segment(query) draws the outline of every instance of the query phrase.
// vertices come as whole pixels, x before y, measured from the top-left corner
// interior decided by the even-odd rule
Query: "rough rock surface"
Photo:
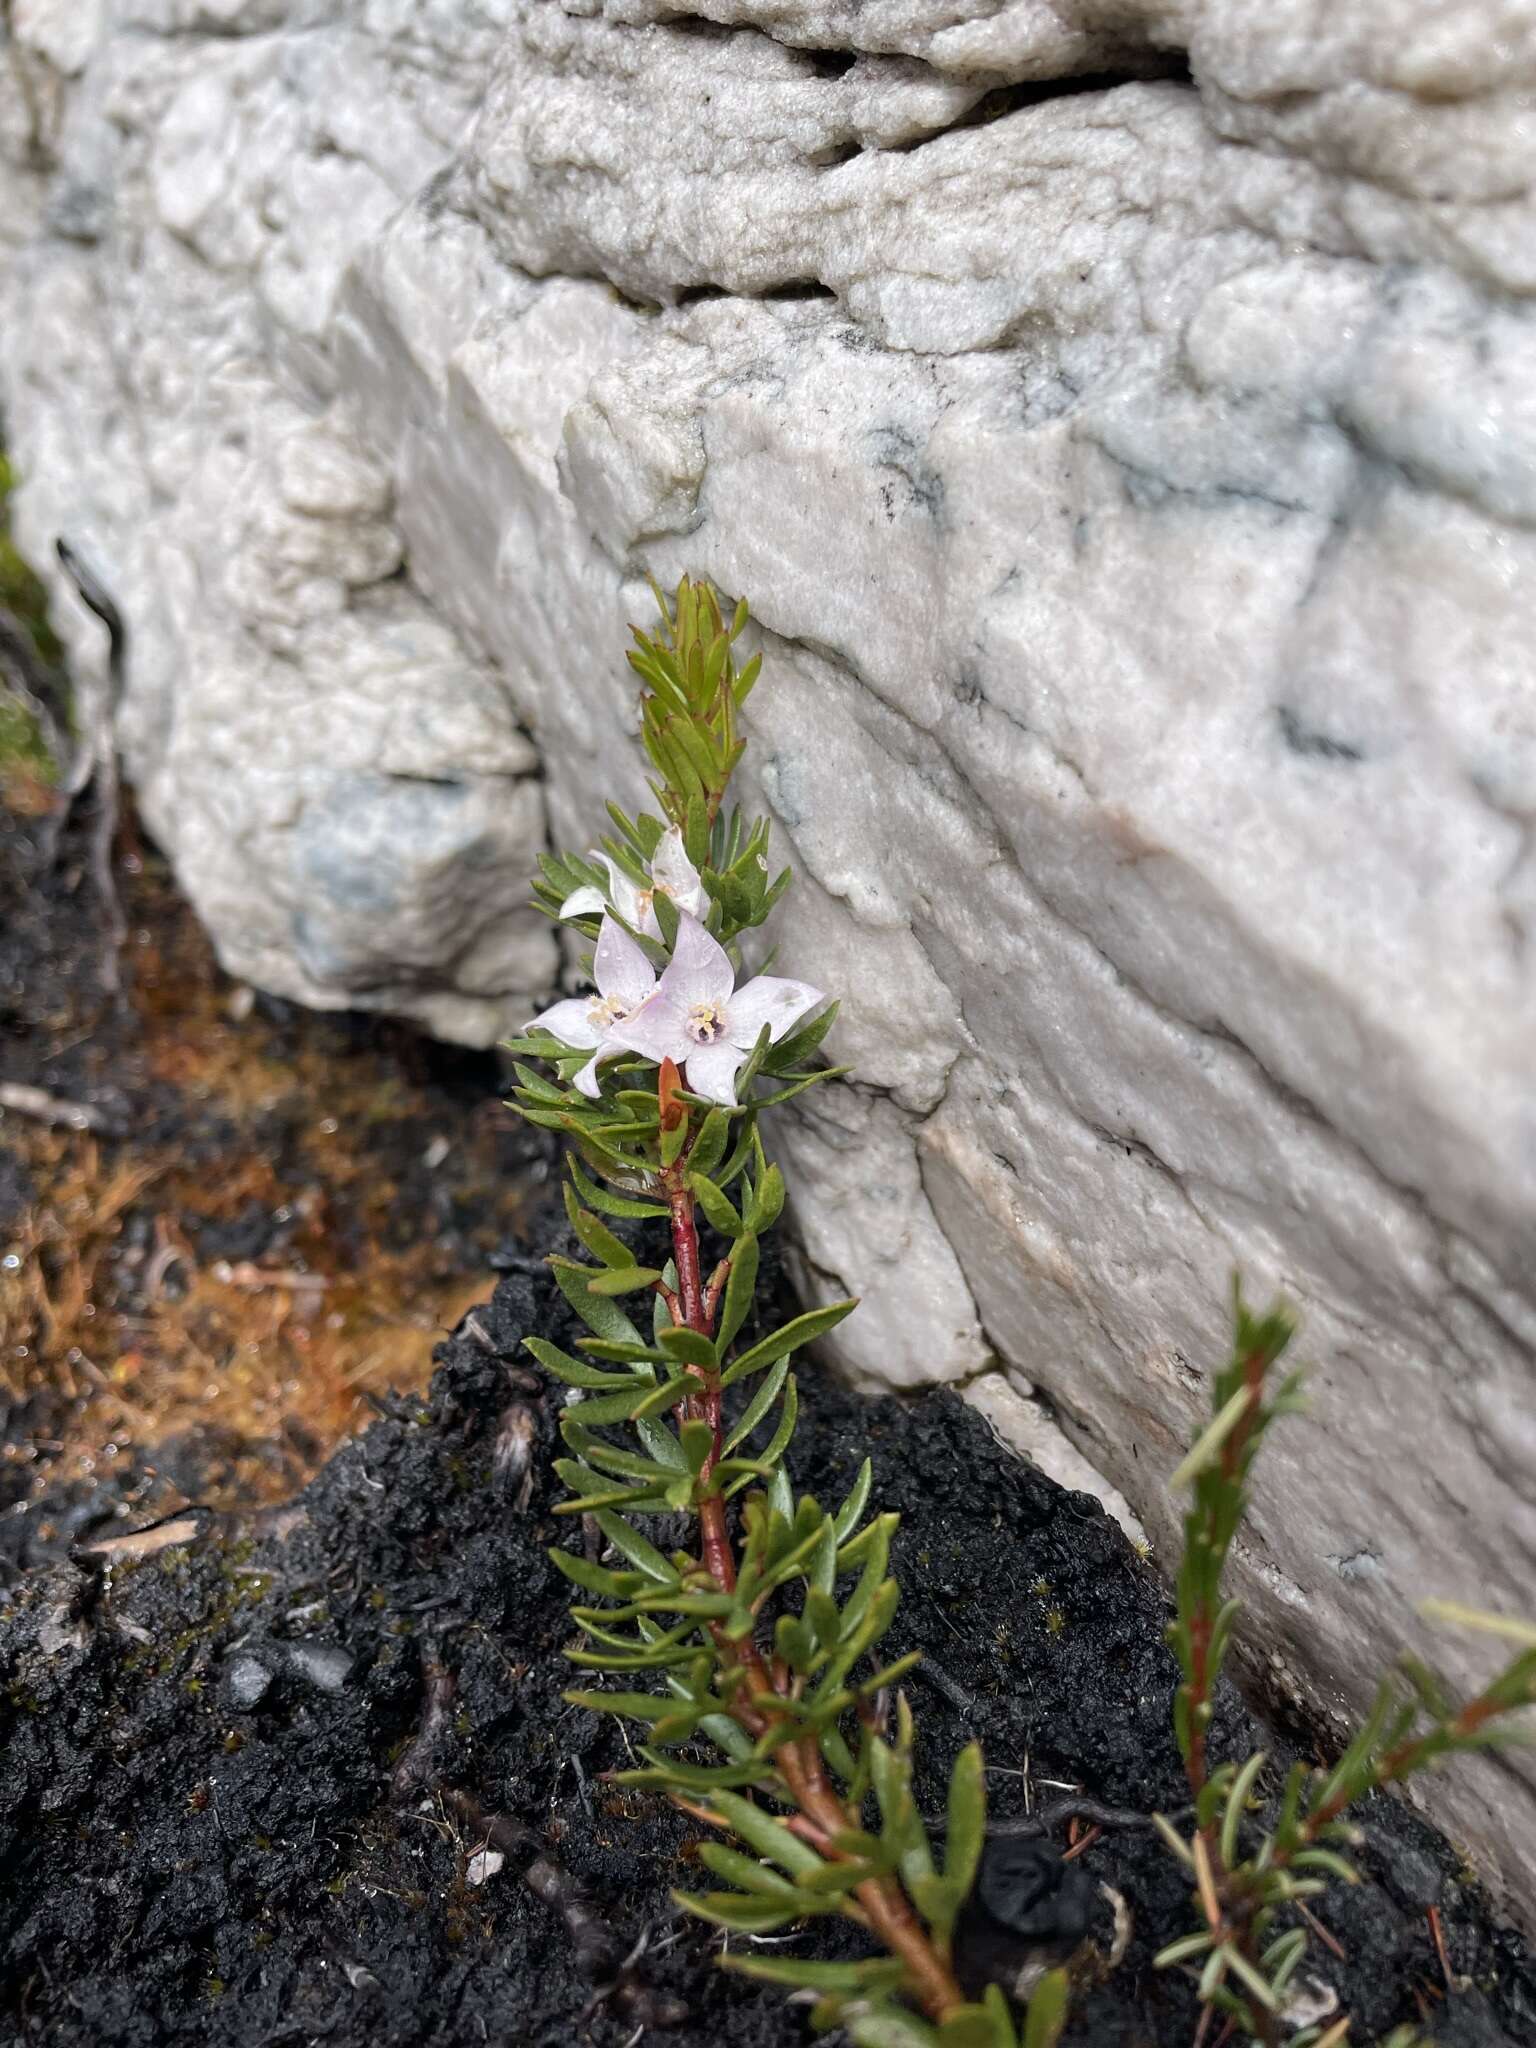
[[[865,0],[453,0],[14,0],[1,121],[24,174],[4,223],[0,375],[35,554],[61,525],[93,547],[134,622],[136,659],[120,725],[147,808],[236,971],[317,1001],[385,1003],[463,1037],[488,1037],[550,973],[548,941],[524,921],[518,873],[542,833],[580,843],[600,783],[634,781],[630,693],[613,656],[652,571],[698,570],[754,600],[775,677],[754,701],[757,783],[805,877],[785,968],[847,992],[840,1047],[860,1078],[790,1135],[807,1271],[870,1296],[849,1348],[866,1376],[1036,1386],[1167,1554],[1174,1514],[1161,1485],[1200,1410],[1233,1266],[1303,1309],[1316,1412],[1273,1456],[1241,1564],[1255,1652],[1330,1713],[1356,1708],[1428,1592],[1528,1608],[1536,1554],[1536,610],[1536,225],[1532,205],[1536,11],[1528,0]],[[1441,1811],[1511,1879],[1536,1877],[1536,1780],[1514,1761],[1457,1779]],[[1487,1666],[1449,1645],[1455,1678]]]

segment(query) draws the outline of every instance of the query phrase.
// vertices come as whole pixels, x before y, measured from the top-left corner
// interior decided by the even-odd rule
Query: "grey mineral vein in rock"
[[[309,1002],[377,1005],[482,1042],[524,1017],[555,971],[521,878],[539,844],[586,844],[599,793],[640,790],[632,688],[616,657],[651,572],[699,571],[752,598],[773,680],[753,698],[751,782],[803,877],[783,968],[845,994],[838,1049],[858,1083],[808,1100],[784,1134],[807,1284],[867,1296],[843,1356],[869,1382],[961,1382],[1000,1429],[1038,1447],[1056,1418],[1067,1484],[1092,1466],[1167,1561],[1177,1520],[1163,1483],[1201,1415],[1233,1267],[1301,1308],[1314,1412],[1276,1444],[1238,1563],[1250,1660],[1343,1727],[1432,1592],[1524,1612],[1536,1577],[1536,156],[1536,7],[1528,0],[864,0],[411,0],[15,0],[0,131],[17,172],[0,233],[0,386],[31,554],[67,527],[109,568],[135,638],[121,733],[144,808],[236,973]],[[1536,1875],[1536,1798],[1528,1759],[1470,1766],[1433,1789],[1438,1813],[1520,1892]],[[1459,1685],[1491,1667],[1477,1640],[1446,1640],[1439,1657]],[[91,674],[98,630],[61,597],[65,627]]]

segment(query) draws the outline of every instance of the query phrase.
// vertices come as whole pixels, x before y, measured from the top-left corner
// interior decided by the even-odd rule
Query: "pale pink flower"
[[[594,885],[585,885],[572,892],[559,907],[562,918],[605,912],[610,906],[626,924],[647,938],[660,939],[662,935],[653,904],[655,894],[666,894],[680,909],[696,917],[705,913],[706,901],[701,876],[686,854],[681,829],[673,825],[662,834],[651,863],[649,887],[640,887],[607,855],[594,851],[589,857],[605,866],[610,879],[607,894]]]
[[[821,992],[800,981],[760,975],[736,990],[734,971],[726,952],[695,917],[681,910],[675,953],[652,993],[614,1031],[619,1043],[658,1063],[667,1058],[686,1068],[686,1084],[693,1093],[725,1106],[736,1106],[735,1079],[766,1024],[774,1043],[823,999]]]
[[[600,1060],[630,1048],[614,1034],[657,987],[657,975],[642,949],[612,917],[603,917],[593,962],[597,993],[559,1001],[533,1020],[527,1029],[544,1029],[566,1046],[579,1050],[591,1049],[594,1057],[576,1074],[574,1086],[594,1100],[599,1095],[598,1068]]]

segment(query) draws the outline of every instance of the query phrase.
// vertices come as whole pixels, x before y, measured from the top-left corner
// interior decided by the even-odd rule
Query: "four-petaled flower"
[[[630,1048],[616,1034],[617,1029],[657,989],[656,972],[638,944],[612,918],[604,916],[593,960],[597,994],[561,1000],[532,1020],[527,1029],[544,1029],[565,1045],[580,1050],[592,1049],[593,1056],[575,1077],[575,1087],[592,1099],[599,1097],[598,1067],[600,1060]]]
[[[593,851],[589,857],[606,867],[610,880],[607,894],[594,885],[585,885],[572,892],[559,907],[562,919],[606,911],[610,906],[626,925],[650,939],[662,938],[652,899],[658,893],[668,896],[680,910],[698,917],[705,910],[706,902],[701,876],[687,856],[680,827],[673,826],[664,831],[652,857],[649,889],[639,886],[607,855]]]
[[[695,916],[681,910],[674,954],[651,995],[614,1031],[617,1042],[659,1063],[668,1057],[685,1067],[691,1092],[728,1107],[736,1104],[735,1078],[766,1024],[774,1043],[823,998],[822,993],[802,981],[760,975],[735,990],[734,971],[726,953]]]

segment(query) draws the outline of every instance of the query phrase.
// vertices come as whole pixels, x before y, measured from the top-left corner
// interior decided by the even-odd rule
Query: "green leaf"
[[[720,1843],[704,1842],[698,1850],[699,1861],[715,1875],[725,1879],[743,1891],[780,1900],[798,1912],[805,1911],[804,1894],[787,1878],[766,1864]]]
[[[702,1419],[687,1419],[679,1425],[679,1438],[689,1471],[697,1478],[714,1447],[714,1433],[710,1423]]]
[[[772,1957],[727,1953],[719,1957],[720,1966],[766,1983],[851,1996],[887,1989],[898,1990],[905,1978],[905,1966],[895,1958],[877,1957],[845,1962],[825,1962],[793,1957]]]
[[[652,1501],[657,1498],[657,1488],[645,1485],[616,1486],[577,1460],[556,1459],[553,1468],[575,1498],[557,1504],[553,1512],[565,1515]]]
[[[1168,1481],[1170,1490],[1179,1490],[1189,1485],[1217,1459],[1222,1447],[1253,1402],[1253,1396],[1245,1383],[1232,1394],[1197,1440]]]
[[[766,1023],[760,1033],[752,1051],[736,1076],[736,1091],[738,1103],[748,1103],[750,1089],[758,1075],[771,1047],[770,1028]]]
[[[662,1585],[678,1584],[678,1574],[657,1548],[623,1517],[610,1511],[599,1511],[594,1515],[599,1529],[611,1544],[646,1576]]]
[[[574,1153],[567,1153],[567,1165],[579,1196],[591,1208],[618,1219],[653,1219],[666,1217],[669,1213],[664,1204],[617,1194],[599,1185],[587,1175]]]
[[[667,1457],[646,1459],[596,1438],[580,1423],[578,1411],[567,1409],[560,1418],[561,1431],[571,1448],[598,1470],[642,1480],[653,1486],[663,1486],[683,1467],[678,1443],[662,1425],[652,1425],[652,1429],[667,1440],[676,1459],[674,1464]]]
[[[674,1326],[662,1330],[658,1340],[660,1347],[671,1360],[681,1364],[695,1366],[707,1371],[714,1371],[718,1362],[716,1346],[710,1339],[694,1329],[684,1326]]]
[[[567,1216],[573,1230],[586,1249],[610,1268],[625,1269],[634,1265],[634,1254],[597,1216],[579,1205],[573,1184],[568,1181],[563,1185],[562,1192]]]
[[[940,2024],[938,2031],[941,2048],[999,2048],[1009,2037],[999,2036],[994,2015],[981,2005],[971,2004],[954,2009]],[[1009,2023],[1009,2035],[1013,2031]]]
[[[630,1387],[638,1391],[641,1385],[633,1374],[618,1374],[602,1372],[573,1358],[542,1338],[530,1337],[523,1340],[524,1348],[554,1377],[570,1385],[604,1391],[615,1391]]]
[[[760,1182],[747,1219],[747,1228],[758,1234],[772,1227],[781,1213],[785,1198],[785,1187],[781,1170],[775,1165],[770,1164]]]
[[[1251,1755],[1233,1780],[1226,1802],[1220,1830],[1220,1846],[1222,1861],[1229,1869],[1235,1866],[1239,1853],[1239,1830],[1246,1811],[1249,1796],[1266,1760],[1265,1752],[1259,1751]]]
[[[986,1820],[986,1792],[983,1755],[980,1744],[973,1742],[959,1752],[952,1769],[948,1791],[944,1876],[945,1906],[935,1924],[946,1940],[952,1931],[958,1914],[972,1888],[985,1844]]]
[[[563,1106],[566,1100],[565,1091],[555,1086],[522,1063],[514,1061],[514,1069],[523,1090],[539,1102]]]
[[[637,1423],[668,1412],[686,1399],[690,1389],[689,1382],[682,1377],[654,1387],[643,1381],[635,1382],[627,1394],[617,1395],[589,1396],[568,1405],[566,1412],[588,1427],[607,1426],[628,1421]]]
[[[689,1172],[688,1183],[690,1190],[709,1221],[715,1229],[732,1238],[740,1238],[744,1228],[742,1217],[729,1199],[709,1180],[701,1174]]]
[[[702,1896],[674,1890],[671,1895],[674,1902],[684,1911],[723,1927],[747,1934],[767,1934],[783,1928],[804,1916],[796,1909],[788,1909],[733,1893],[715,1893]]]
[[[628,1600],[642,1581],[635,1573],[617,1573],[559,1548],[550,1548],[545,1553],[561,1574],[584,1590],[619,1600]]]
[[[856,1300],[846,1299],[803,1314],[769,1335],[731,1362],[723,1375],[722,1384],[727,1385],[778,1360],[836,1327],[857,1305]]]
[[[661,1464],[680,1474],[687,1469],[679,1441],[669,1428],[659,1422],[638,1415],[635,1419],[636,1432],[649,1454]]]
[[[872,1461],[866,1457],[851,1489],[834,1519],[834,1524],[839,1544],[844,1543],[856,1527],[869,1498],[872,1482]]]
[[[777,1399],[789,1370],[789,1360],[784,1358],[766,1376],[738,1422],[725,1440],[724,1450],[728,1453],[745,1440],[765,1417]]]
[[[1202,1930],[1181,1937],[1158,1952],[1153,1959],[1153,1967],[1160,1969],[1170,1967],[1205,1954],[1213,1946],[1214,1936],[1207,1930]]]
[[[850,1066],[820,1068],[812,1072],[784,1076],[784,1085],[770,1093],[755,1098],[753,1107],[758,1110],[778,1106],[791,1100],[813,1087],[845,1076],[853,1071]]]
[[[636,1266],[629,1266],[622,1269],[606,1271],[589,1280],[589,1289],[592,1295],[607,1297],[630,1293],[653,1287],[661,1278],[661,1270]]]
[[[612,1302],[592,1293],[589,1283],[591,1269],[553,1254],[547,1262],[563,1295],[585,1324],[599,1338],[614,1342],[640,1343],[640,1334],[627,1315]]]
[[[653,910],[661,932],[662,942],[669,953],[675,948],[678,929],[678,909],[674,902],[660,889],[653,894]]]
[[[634,1404],[627,1417],[639,1425],[680,1405],[696,1387],[697,1383],[686,1375],[681,1375],[669,1382],[654,1387]]]
[[[755,1234],[738,1236],[730,1254],[730,1265],[717,1335],[717,1345],[722,1355],[744,1324],[753,1307],[759,1261],[759,1245]]]
[[[794,1511],[792,1488],[787,1468],[780,1464],[771,1477],[767,1491],[769,1506],[788,1522],[792,1519]]]
[[[711,1808],[734,1833],[762,1856],[777,1864],[791,1877],[802,1877],[820,1868],[823,1860],[811,1846],[801,1840],[759,1806],[733,1793],[723,1792],[713,1796],[709,1802]]]
[[[1236,1947],[1229,1945],[1225,1951],[1228,1966],[1232,1973],[1239,1978],[1251,1997],[1267,2010],[1273,2012],[1279,2003],[1270,1984]]]
[[[853,2048],[940,2048],[940,2036],[930,2024],[906,2008],[883,2001],[876,2006],[854,2014],[847,2019],[847,2029]]]
[[[1054,1969],[1042,1978],[1031,1997],[1026,2017],[1022,2048],[1055,2048],[1065,2024],[1070,1997],[1071,1980],[1066,1969]]]
[[[695,1175],[707,1180],[724,1157],[730,1136],[731,1120],[723,1108],[713,1107],[705,1116],[688,1157],[689,1180]]]
[[[781,1039],[773,1048],[771,1057],[774,1068],[781,1070],[798,1069],[821,1045],[836,1018],[840,1005],[834,1000],[796,1032]]]
[[[793,1435],[798,1415],[798,1399],[795,1378],[789,1377],[787,1384],[782,1412],[772,1437],[757,1461],[760,1467],[771,1469],[777,1466]]]
[[[678,1709],[677,1703],[660,1694],[643,1693],[571,1691],[562,1696],[568,1703],[602,1713],[609,1713],[648,1723],[658,1723],[680,1712],[687,1716],[687,1710]]]
[[[594,1358],[637,1366],[656,1367],[671,1370],[671,1361],[658,1345],[647,1345],[638,1341],[610,1341],[605,1339],[589,1337],[576,1340],[580,1348]],[[665,1319],[665,1303],[658,1298],[658,1305]],[[654,1375],[644,1374],[647,1379]]]

